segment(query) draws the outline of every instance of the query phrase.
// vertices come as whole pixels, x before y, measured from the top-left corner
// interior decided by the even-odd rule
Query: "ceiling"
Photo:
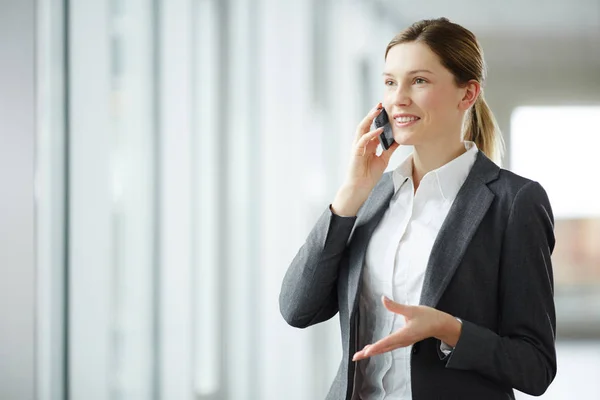
[[[600,0],[509,0],[497,1],[475,0],[428,0],[419,2],[404,0],[374,0],[378,8],[405,24],[426,18],[445,17],[470,29],[477,35],[482,35],[508,33],[519,34],[527,33],[541,35],[548,33],[556,35],[581,36],[593,37],[600,39]]]
[[[363,0],[375,9],[380,16],[393,24],[405,27],[413,22],[428,18],[447,17],[452,21],[460,24],[473,31],[482,44],[489,65],[513,68],[525,68],[542,65],[546,67],[558,69],[579,68],[600,68],[600,0],[508,0],[498,1],[476,0],[424,0],[419,2],[404,0]]]

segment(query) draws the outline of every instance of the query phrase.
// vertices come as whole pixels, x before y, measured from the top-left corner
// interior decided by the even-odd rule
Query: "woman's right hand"
[[[359,209],[367,198],[383,174],[388,165],[391,155],[400,145],[394,141],[388,150],[384,150],[378,157],[376,153],[379,142],[378,137],[383,132],[383,128],[369,131],[374,119],[383,109],[381,103],[369,112],[357,127],[355,139],[353,143],[351,159],[345,182],[339,190],[331,207],[333,212],[342,216],[355,216]]]

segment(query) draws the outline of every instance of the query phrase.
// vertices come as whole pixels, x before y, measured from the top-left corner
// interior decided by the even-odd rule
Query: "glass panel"
[[[219,296],[220,281],[219,246],[220,217],[215,210],[219,210],[219,184],[221,180],[218,156],[220,138],[215,134],[220,128],[218,121],[219,111],[218,107],[219,95],[222,83],[219,79],[219,11],[215,1],[196,1],[194,53],[197,78],[195,83],[195,120],[193,170],[194,180],[193,191],[194,219],[193,260],[196,273],[194,294],[195,298],[194,343],[195,352],[194,361],[195,391],[202,398],[218,397],[221,377],[221,314]]]
[[[113,0],[110,21],[111,109],[113,142],[111,160],[113,216],[112,231],[113,254],[111,262],[113,267],[112,284],[112,379],[113,386],[111,399],[152,398],[153,393],[155,345],[154,273],[154,216],[155,212],[154,183],[154,140],[155,132],[153,94],[154,83],[152,30],[153,4],[151,0]]]
[[[71,184],[69,240],[70,244],[69,384],[72,398],[112,399],[152,399],[155,394],[156,333],[155,280],[156,271],[155,242],[156,197],[155,192],[155,86],[153,25],[154,17],[154,2],[150,0],[107,0],[92,3],[82,0],[70,1],[70,55],[69,62],[70,110],[70,153],[69,174]]]
[[[36,399],[41,400],[56,400],[65,398],[66,378],[65,373],[66,359],[65,336],[66,332],[65,313],[65,281],[66,275],[65,238],[65,152],[66,138],[65,119],[66,115],[64,48],[65,41],[64,30],[64,3],[50,0],[40,0],[37,6],[37,93],[36,182],[36,214],[37,324],[37,390]]]

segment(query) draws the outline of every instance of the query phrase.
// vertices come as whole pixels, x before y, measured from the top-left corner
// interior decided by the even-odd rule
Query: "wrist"
[[[455,347],[458,342],[462,329],[462,321],[449,314],[443,312],[443,316],[441,319],[436,333],[435,338],[440,340],[450,346]]]
[[[365,196],[363,192],[356,187],[344,185],[337,192],[334,200],[331,205],[332,207],[332,211],[338,215],[345,216],[355,216],[362,205],[368,196]]]

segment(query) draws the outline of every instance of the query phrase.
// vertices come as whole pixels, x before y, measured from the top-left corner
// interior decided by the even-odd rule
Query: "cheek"
[[[445,91],[441,90],[430,90],[432,91],[423,92],[419,98],[418,103],[419,107],[423,109],[430,117],[435,117],[435,119],[445,119],[445,116],[449,115],[454,103],[453,102],[453,97]]]
[[[386,90],[383,93],[383,95],[382,104],[388,113],[391,107],[394,103],[394,99],[395,99],[393,90]]]

